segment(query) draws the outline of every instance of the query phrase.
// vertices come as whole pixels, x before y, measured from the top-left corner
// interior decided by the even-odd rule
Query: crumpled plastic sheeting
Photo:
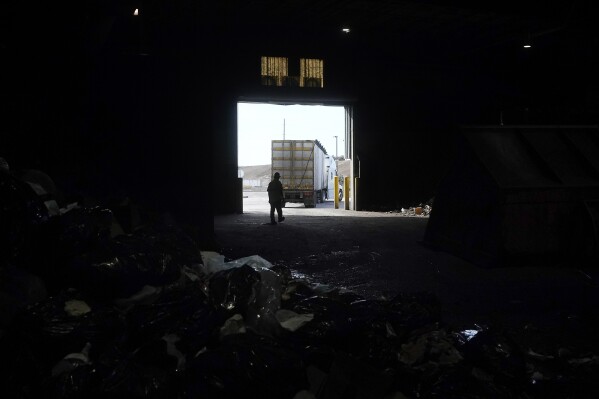
[[[225,321],[224,325],[220,329],[220,337],[222,338],[228,335],[246,333],[245,322],[244,324],[243,316],[239,314],[235,314]]]
[[[276,311],[280,308],[281,298],[281,277],[270,269],[273,265],[259,256],[251,256],[224,263],[222,257],[213,255],[210,259],[206,270],[210,277],[209,284],[209,297],[212,304],[223,310],[230,316],[236,313],[240,313],[248,326],[259,332],[270,335],[274,334],[279,326],[275,316]]]
[[[262,257],[255,255],[241,258],[227,262],[225,262],[225,257],[217,252],[209,251],[201,251],[201,253],[203,264],[203,269],[204,273],[211,275],[217,272],[240,267],[244,265],[249,265],[259,272],[263,269],[270,269],[274,266]]]
[[[257,287],[260,281],[260,274],[248,265],[243,266],[220,271],[212,275],[209,281],[209,300],[211,305],[220,310],[229,317],[237,313],[244,315],[257,300]]]
[[[11,397],[31,398],[52,396],[64,398],[113,397],[236,398],[243,397],[332,399],[350,397],[387,398],[507,398],[584,397],[584,391],[597,392],[598,357],[592,346],[582,349],[571,343],[547,343],[530,334],[534,329],[507,331],[475,325],[453,332],[442,324],[440,303],[434,295],[423,293],[400,294],[391,299],[369,299],[350,291],[304,279],[294,279],[291,270],[282,265],[274,265],[257,255],[228,262],[220,253],[200,253],[181,232],[165,225],[137,231],[131,235],[106,239],[88,233],[88,246],[63,246],[85,252],[75,255],[81,269],[67,281],[57,280],[59,290],[18,315],[7,334],[0,335],[0,346],[11,369],[0,377],[0,383]],[[107,253],[119,258],[113,269],[105,269],[99,278],[81,271],[94,265],[81,260],[112,259]],[[567,318],[574,325],[594,339],[597,334],[583,318]],[[315,268],[327,257],[315,257],[306,260]],[[93,282],[103,282],[110,285],[93,286]],[[342,254],[351,260],[355,252]],[[72,282],[77,290],[67,289]]]
[[[225,268],[239,267],[244,265],[248,265],[260,272],[265,269],[270,269],[274,266],[269,262],[263,258],[258,255],[253,255],[251,256],[245,257],[230,261],[225,264]]]
[[[289,310],[281,309],[276,312],[276,317],[279,322],[283,328],[289,331],[295,331],[307,323],[313,320],[314,316],[313,314],[299,314]]]

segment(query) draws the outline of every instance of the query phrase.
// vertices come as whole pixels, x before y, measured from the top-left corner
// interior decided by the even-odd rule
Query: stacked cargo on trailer
[[[329,169],[327,164],[329,160],[326,151],[318,140],[272,140],[272,174],[279,171],[284,193],[284,203],[302,203],[307,207],[315,207],[317,202],[323,202],[326,197],[329,183]]]

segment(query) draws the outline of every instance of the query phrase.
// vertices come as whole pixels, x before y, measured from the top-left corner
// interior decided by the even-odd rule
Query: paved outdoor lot
[[[347,215],[347,211],[344,210],[344,203],[342,200],[339,204],[339,209],[334,209],[334,201],[331,199],[319,204],[314,208],[305,208],[304,204],[292,203],[287,203],[283,214],[295,215],[299,216],[303,215],[307,216],[314,215],[329,215],[340,216]],[[266,192],[244,192],[244,199],[243,203],[244,207],[244,213],[251,214],[269,212],[268,193]]]

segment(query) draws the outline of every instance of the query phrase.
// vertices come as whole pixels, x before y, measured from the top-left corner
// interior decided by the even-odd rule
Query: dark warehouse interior
[[[1,172],[0,349],[12,370],[1,378],[8,397],[150,397],[189,398],[235,397],[293,398],[592,398],[599,390],[598,304],[599,216],[599,42],[596,5],[589,0],[504,2],[416,0],[212,0],[90,0],[74,3],[9,0],[0,13],[1,104],[0,155],[10,167]],[[241,101],[345,106],[347,112],[345,150],[351,165],[351,217],[339,218],[329,230],[326,217],[306,219],[293,230],[293,216],[281,226],[261,226],[266,217],[243,213],[237,149],[237,104]],[[510,281],[536,298],[527,305],[516,302],[502,308],[500,327],[480,318],[502,284],[508,293]],[[429,258],[450,270],[456,292],[429,290]],[[273,263],[265,267],[256,258],[239,267],[213,271],[199,250],[220,253],[226,262],[256,254]],[[295,330],[269,324],[283,310],[315,318]],[[432,205],[431,217],[384,219],[402,208],[425,203]],[[39,183],[61,210],[52,217],[25,181]],[[284,57],[290,71],[274,78],[264,73],[264,57]],[[481,283],[459,311],[456,293],[481,276]],[[322,76],[303,80],[305,60],[322,60]],[[308,275],[315,262],[330,262],[331,273]],[[358,281],[333,277],[362,264]],[[318,238],[343,229],[348,235],[316,245]],[[373,284],[357,293],[330,286],[360,286],[365,280]],[[384,275],[382,268],[402,268],[402,258],[410,272]],[[558,282],[564,273],[580,279],[579,283]],[[559,304],[535,310],[544,297]],[[244,333],[232,333],[240,313]],[[209,279],[191,266],[200,264],[209,271]],[[388,281],[385,289],[377,289],[376,278]],[[115,234],[111,220],[118,220],[121,235]],[[298,282],[298,275],[310,277],[311,285]]]

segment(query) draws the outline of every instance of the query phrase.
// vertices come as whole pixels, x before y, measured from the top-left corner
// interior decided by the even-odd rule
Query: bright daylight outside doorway
[[[329,158],[327,162],[333,163],[336,174],[342,177],[345,173],[349,177],[349,169],[343,161],[345,157],[345,108],[341,106],[301,105],[287,105],[239,102],[237,111],[238,121],[238,157],[239,177],[243,179],[244,202],[244,209],[247,203],[246,199],[255,199],[262,203],[262,197],[266,198],[266,189],[274,172],[271,168],[272,156],[272,140],[318,141]],[[322,199],[333,200],[333,191],[332,185],[321,193]],[[315,156],[314,152],[305,152],[307,156]],[[295,203],[287,203],[287,206],[300,206]]]

